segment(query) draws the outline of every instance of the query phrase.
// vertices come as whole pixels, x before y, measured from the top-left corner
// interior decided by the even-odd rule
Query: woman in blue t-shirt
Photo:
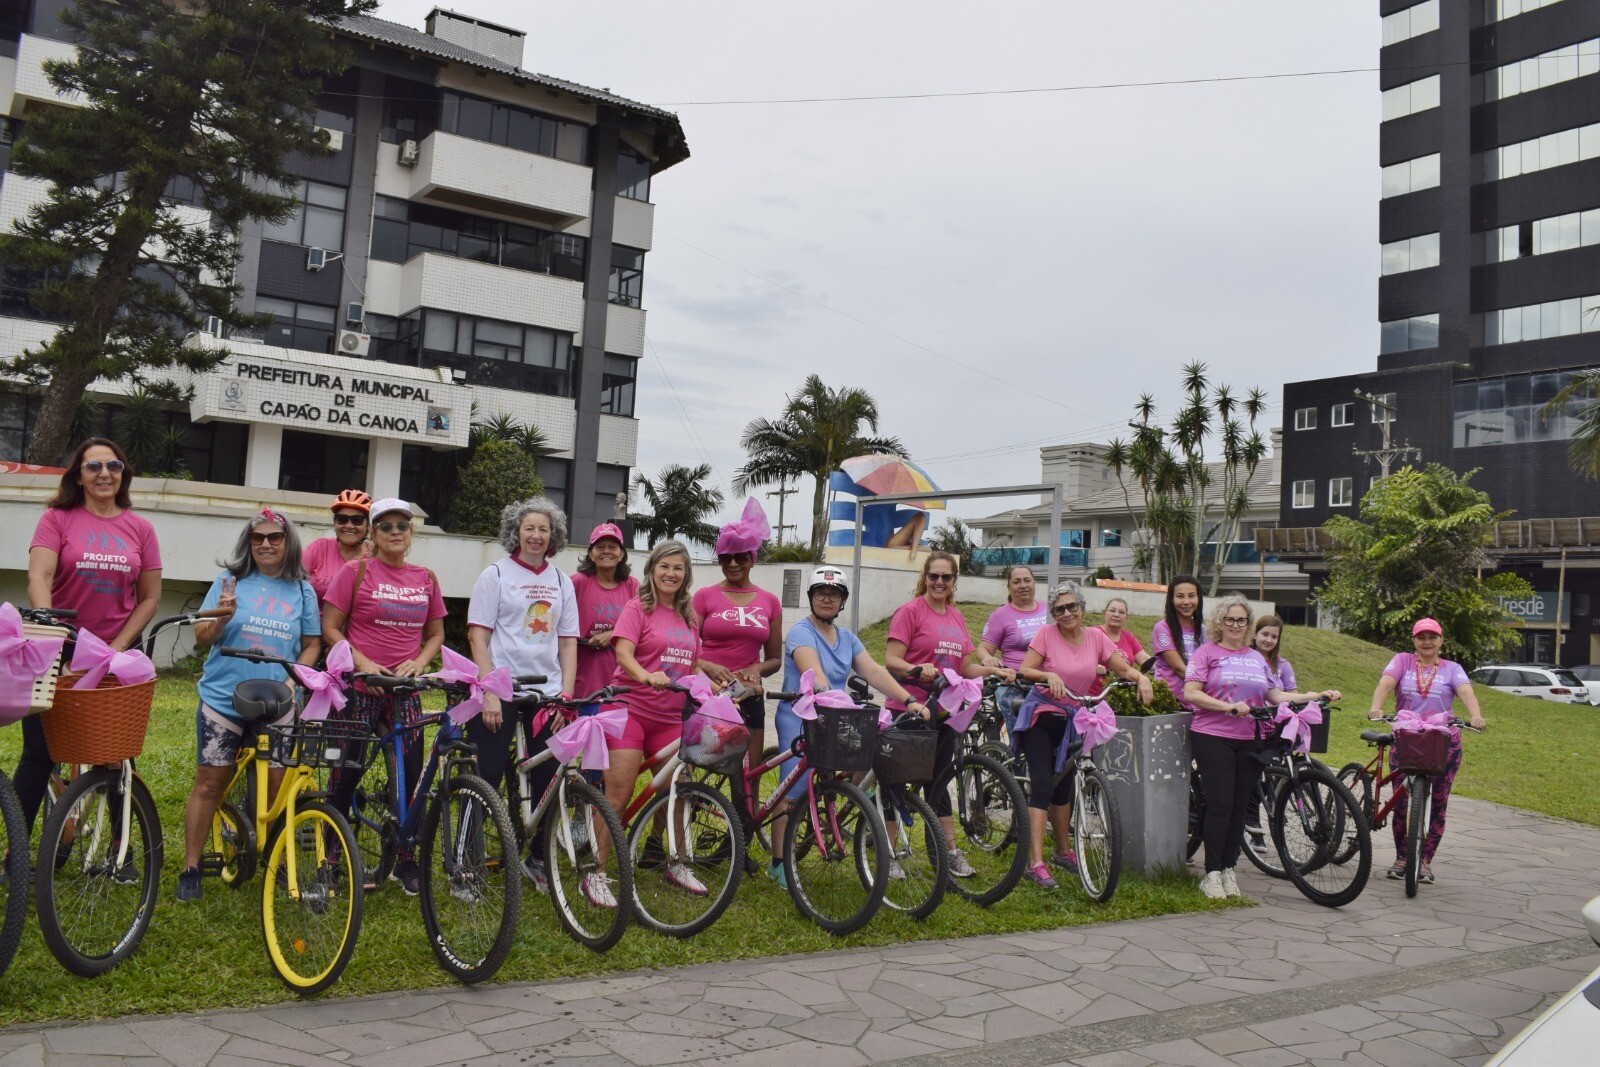
[[[321,649],[318,597],[303,573],[301,543],[290,519],[267,508],[247,521],[229,557],[208,592],[201,608],[228,610],[228,616],[202,621],[193,629],[198,646],[211,647],[198,684],[196,777],[185,810],[185,857],[176,893],[180,902],[198,899],[203,891],[198,865],[215,811],[233,775],[240,744],[248,738],[244,720],[233,712],[232,697],[236,685],[250,678],[284,680],[283,668],[220,655],[221,647],[249,649],[309,665],[317,662]],[[275,792],[284,772],[275,766],[270,775],[270,788]]]

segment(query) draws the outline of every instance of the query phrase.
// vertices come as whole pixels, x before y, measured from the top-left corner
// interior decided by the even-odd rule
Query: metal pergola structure
[[[858,497],[855,506],[855,537],[852,567],[852,589],[859,592],[862,566],[862,536],[864,509],[867,505],[911,503],[933,500],[967,499],[1024,495],[1048,495],[1050,499],[1050,546],[1047,569],[1048,588],[1053,589],[1057,583],[1060,561],[1060,539],[1062,508],[1062,491],[1060,485],[1043,483],[960,490],[939,490],[933,493],[912,493]],[[859,595],[850,598],[852,630],[859,630]]]

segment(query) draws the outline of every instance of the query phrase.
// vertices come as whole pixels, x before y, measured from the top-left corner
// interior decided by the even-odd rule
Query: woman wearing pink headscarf
[[[740,520],[721,527],[715,549],[724,578],[720,584],[695,591],[692,608],[700,624],[701,654],[696,666],[717,688],[739,683],[741,716],[751,735],[748,752],[755,758],[763,751],[765,711],[762,679],[780,669],[783,654],[782,609],[777,596],[750,583],[750,573],[760,548],[772,531],[758,500],[748,499]]]

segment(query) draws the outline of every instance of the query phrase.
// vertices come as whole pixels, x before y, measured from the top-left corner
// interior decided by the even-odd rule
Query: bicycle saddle
[[[284,683],[268,679],[249,679],[236,686],[233,695],[233,706],[235,714],[249,722],[274,721],[289,713],[293,709],[294,700],[292,692]]]
[[[1364,741],[1382,746],[1391,743],[1393,737],[1390,733],[1374,730],[1367,730],[1360,733],[1360,738]]]

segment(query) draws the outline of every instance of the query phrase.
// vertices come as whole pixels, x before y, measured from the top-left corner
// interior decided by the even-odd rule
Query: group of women
[[[1127,626],[1128,604],[1112,598],[1098,627],[1086,625],[1084,592],[1069,580],[1040,600],[1031,569],[1010,569],[1007,602],[992,613],[976,645],[955,599],[959,560],[938,550],[925,556],[913,595],[890,620],[885,662],[879,665],[838,618],[851,592],[843,570],[819,566],[807,586],[808,614],[784,634],[779,600],[751,582],[751,570],[770,529],[755,501],[716,540],[721,583],[695,591],[689,550],[675,540],[656,545],[636,578],[621,529],[608,521],[593,529],[575,575],[564,574],[552,561],[568,540],[567,517],[551,500],[537,496],[504,509],[499,540],[507,555],[478,575],[467,608],[468,642],[477,668],[546,676],[546,696],[586,696],[608,684],[631,686],[622,736],[609,739],[608,799],[620,812],[634,790],[643,759],[679,737],[683,697],[666,689],[697,672],[734,694],[758,755],[767,725],[762,680],[781,671],[787,692],[810,670],[817,688],[843,689],[854,672],[884,695],[890,710],[930,719],[929,687],[939,672],[1003,679],[1000,705],[1029,769],[1030,878],[1041,887],[1056,888],[1049,865],[1072,871],[1070,776],[1056,776],[1077,694],[1095,695],[1111,675],[1131,681],[1147,705],[1154,688],[1140,668],[1154,656],[1153,672],[1194,715],[1190,742],[1206,799],[1204,893],[1212,898],[1239,894],[1233,871],[1242,847],[1247,800],[1261,771],[1250,708],[1286,700],[1337,700],[1338,691],[1302,692],[1279,647],[1283,623],[1273,615],[1255,621],[1243,596],[1225,596],[1203,617],[1199,581],[1188,575],[1172,580],[1148,653]],[[185,811],[185,857],[176,892],[180,901],[201,896],[201,848],[246,730],[232,706],[233,688],[247,677],[282,677],[277,668],[219,655],[222,647],[244,647],[313,665],[336,643],[348,641],[357,671],[416,677],[428,671],[443,642],[446,610],[438,579],[428,568],[407,561],[417,520],[411,504],[347,489],[331,503],[332,534],[304,545],[293,520],[268,507],[246,519],[202,605],[225,613],[195,627],[197,644],[210,648],[197,689],[195,780]],[[31,607],[75,609],[77,624],[121,651],[137,644],[160,599],[162,564],[154,528],[131,507],[132,469],[114,441],[92,437],[76,449],[30,545],[28,594]],[[1482,717],[1461,667],[1439,658],[1440,627],[1426,618],[1414,630],[1415,652],[1394,657],[1373,696],[1374,718],[1393,694],[1398,708],[1445,715],[1459,697],[1479,728]],[[499,786],[520,723],[534,752],[548,739],[551,723],[533,735],[529,716],[485,693],[483,713],[468,726],[484,779]],[[55,766],[37,719],[29,717],[14,782],[31,826]],[[378,727],[416,722],[421,698],[358,690],[344,712]],[[1455,736],[1448,772],[1436,779],[1422,879],[1428,883],[1461,748]],[[948,792],[927,796],[943,830],[953,877],[973,874],[955,836]],[[780,702],[773,721],[781,747],[802,733],[794,707]],[[688,865],[668,863],[663,877],[688,894],[707,892]],[[335,802],[347,811],[357,783],[353,773],[339,772],[330,783]],[[956,736],[941,725],[935,767],[936,780],[952,763]],[[402,854],[392,875],[409,894],[418,892],[418,866]],[[416,781],[423,757],[419,731],[404,746],[408,781]],[[591,879],[583,890],[597,905],[616,905],[603,879]],[[524,870],[542,888],[547,878],[536,841]],[[1394,818],[1397,853],[1405,855],[1404,816]],[[1043,851],[1047,822],[1058,846],[1047,863]],[[784,879],[775,856],[770,875]]]

